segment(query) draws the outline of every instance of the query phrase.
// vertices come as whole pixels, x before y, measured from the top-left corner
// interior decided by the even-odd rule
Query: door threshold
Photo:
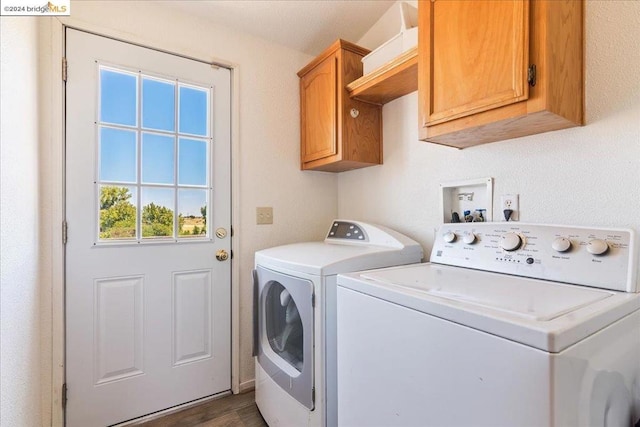
[[[168,415],[214,400],[229,396],[233,393],[229,390],[219,393],[195,400],[176,406],[140,417],[117,424],[112,425],[111,427],[124,427],[137,425],[160,418],[164,416]]]

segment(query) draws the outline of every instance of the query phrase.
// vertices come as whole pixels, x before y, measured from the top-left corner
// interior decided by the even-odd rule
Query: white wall
[[[14,17],[1,17],[0,22],[0,200],[0,329],[0,426],[40,426],[42,421],[41,404],[40,335],[41,331],[40,308],[41,289],[39,285],[39,247],[40,243],[38,205],[39,188],[38,159],[39,132],[38,83],[38,26],[36,18]]]
[[[494,178],[494,211],[497,219],[499,194],[516,193],[520,195],[520,217],[521,221],[585,225],[628,226],[640,231],[640,85],[636,76],[640,66],[640,33],[637,26],[640,21],[640,2],[616,1],[586,1],[586,126],[495,143],[459,150],[418,141],[417,92],[401,98],[383,106],[384,152],[384,165],[342,173],[339,177],[339,215],[377,222],[405,232],[417,240],[429,251],[433,240],[433,230],[442,222],[439,191],[439,182],[451,180],[478,178],[490,176]],[[392,37],[393,33],[382,36],[395,6],[360,41],[370,48],[376,48],[369,42]]]

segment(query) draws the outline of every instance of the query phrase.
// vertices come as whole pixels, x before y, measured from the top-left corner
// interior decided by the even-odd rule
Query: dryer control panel
[[[337,220],[332,223],[332,225],[327,235],[327,239],[347,239],[359,241],[363,241],[368,242],[368,238],[362,227],[360,227],[357,223],[345,221]]]
[[[332,223],[326,236],[324,243],[338,245],[357,245],[370,247],[373,246],[380,246],[392,248],[419,254],[420,259],[423,253],[422,248],[418,243],[406,236],[400,233],[380,225],[351,220],[336,219]]]
[[[500,223],[460,223],[444,224],[437,233],[430,259],[433,263],[443,264],[548,280],[629,292],[637,292],[636,275],[635,233],[629,229],[609,229],[504,222]]]

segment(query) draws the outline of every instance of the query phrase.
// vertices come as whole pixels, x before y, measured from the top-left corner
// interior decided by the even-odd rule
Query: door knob
[[[229,254],[226,250],[222,249],[221,249],[216,252],[216,259],[219,261],[225,261],[229,258]]]

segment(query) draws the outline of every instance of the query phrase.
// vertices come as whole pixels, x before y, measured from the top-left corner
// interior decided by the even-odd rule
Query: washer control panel
[[[608,229],[504,222],[506,223],[459,223],[445,224],[437,231],[430,261],[436,263],[574,284],[631,292],[637,292],[636,275],[635,235],[631,229]]]

